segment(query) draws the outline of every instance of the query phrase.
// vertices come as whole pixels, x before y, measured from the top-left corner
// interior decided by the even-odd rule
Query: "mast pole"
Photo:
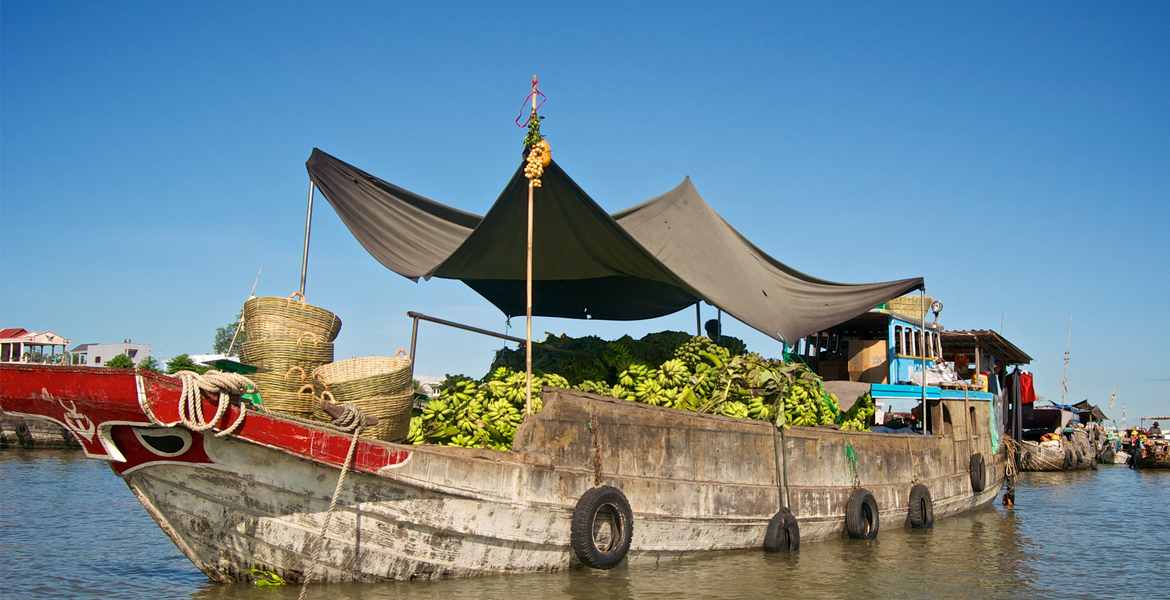
[[[311,179],[308,200],[303,256],[299,291],[303,300],[305,291],[307,268],[307,259],[309,248],[311,219],[312,213],[315,185]]]
[[[921,321],[920,322],[920,340],[919,351],[921,355],[922,373],[922,386],[923,422],[923,433],[926,433],[929,422],[927,419],[928,412],[927,391],[926,355],[925,346],[925,314],[926,310],[925,299],[925,287],[920,288]]]
[[[1065,406],[1065,396],[1067,392],[1067,366],[1069,361],[1070,355],[1069,351],[1071,342],[1071,330],[1072,316],[1070,313],[1070,318],[1068,335],[1068,339],[1066,342],[1066,350],[1064,358],[1064,372],[1062,386],[1062,400],[1061,405]]]
[[[532,288],[533,274],[533,225],[534,203],[534,179],[529,179],[528,187],[527,224],[527,251],[526,274],[526,409],[526,415],[532,415],[532,313],[533,295]],[[534,74],[532,84],[532,118],[536,115],[537,76]]]

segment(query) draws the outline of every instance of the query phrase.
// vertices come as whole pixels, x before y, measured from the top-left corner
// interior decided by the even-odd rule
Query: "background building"
[[[73,364],[92,366],[101,366],[119,354],[126,354],[137,366],[143,360],[150,356],[150,344],[135,344],[128,339],[121,343],[109,344],[80,344],[71,351],[73,358]]]
[[[68,364],[68,357],[67,348],[71,340],[60,336],[50,331],[39,333],[20,328],[6,328],[0,330],[0,362],[24,362],[52,364],[61,363]]]

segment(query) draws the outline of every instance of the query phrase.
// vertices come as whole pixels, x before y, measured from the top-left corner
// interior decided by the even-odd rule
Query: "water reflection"
[[[798,554],[766,554],[756,550],[719,553],[604,571],[586,570],[444,581],[314,586],[308,596],[320,600],[386,600],[480,598],[512,600],[642,598],[1026,598],[1030,600],[1115,597],[1166,597],[1165,557],[1170,553],[1170,539],[1162,531],[1170,520],[1170,473],[1133,471],[1123,467],[1104,467],[1098,472],[1022,473],[1017,488],[1017,505],[1009,510],[997,505],[964,515],[938,520],[931,531],[884,526],[877,541],[835,540],[803,544]],[[259,588],[250,584],[214,585],[192,567],[149,518],[124,485],[103,463],[82,458],[75,451],[0,451],[0,478],[6,491],[1,496],[0,574],[4,598],[190,598],[224,600],[297,598],[299,587]]]

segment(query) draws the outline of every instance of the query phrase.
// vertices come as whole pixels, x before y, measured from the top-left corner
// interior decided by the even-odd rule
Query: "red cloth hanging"
[[[1033,385],[1033,374],[1026,372],[1021,372],[1019,376],[1020,378],[1021,402],[1022,404],[1026,404],[1035,402],[1036,396]]]

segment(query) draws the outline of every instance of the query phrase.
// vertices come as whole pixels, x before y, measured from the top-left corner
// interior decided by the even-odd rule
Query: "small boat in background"
[[[1153,426],[1149,428],[1139,427],[1128,431],[1130,459],[1129,463],[1132,468],[1139,469],[1170,469],[1170,441],[1166,440],[1159,426],[1159,421],[1170,421],[1170,417],[1142,417],[1141,422],[1142,426],[1147,421],[1153,421]]]
[[[1086,429],[1080,424],[1077,413],[1069,407],[1054,406],[1036,407],[1024,412],[1024,433],[1021,443],[1020,467],[1022,471],[1060,471],[1088,469],[1095,465],[1096,455],[1091,447]]]

